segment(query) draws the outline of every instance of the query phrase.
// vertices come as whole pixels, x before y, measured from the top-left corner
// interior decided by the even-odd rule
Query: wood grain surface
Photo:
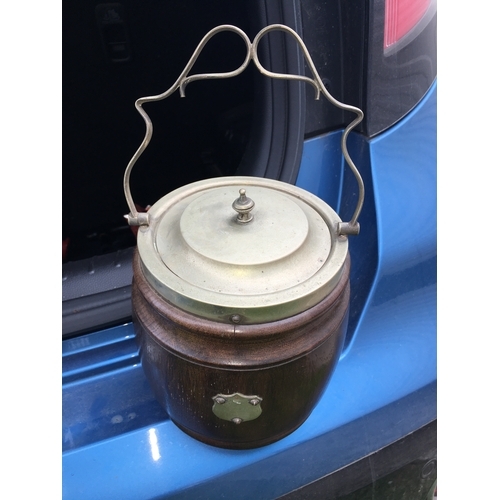
[[[133,315],[143,368],[156,396],[176,425],[195,438],[212,445],[237,449],[258,447],[271,443],[289,434],[306,420],[322,393],[338,360],[344,341],[347,324],[349,297],[349,274],[350,262],[348,256],[339,285],[322,302],[300,314],[283,320],[258,325],[240,325],[220,323],[202,318],[177,308],[157,294],[147,281],[141,269],[140,258],[137,252],[134,258],[134,277],[132,291]],[[262,398],[262,413],[257,419],[237,424],[217,417],[212,410],[214,403],[213,398],[219,394],[232,394],[237,392],[246,395],[256,395]]]

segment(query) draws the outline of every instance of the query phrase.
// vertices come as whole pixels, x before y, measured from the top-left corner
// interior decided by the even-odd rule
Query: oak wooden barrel
[[[323,392],[341,352],[346,332],[349,297],[349,258],[337,287],[317,305],[292,317],[265,324],[239,325],[218,323],[183,311],[159,296],[145,278],[141,268],[140,259],[137,253],[134,260],[133,305],[134,319],[143,367],[156,396],[175,424],[188,434],[206,443],[221,447],[238,449],[258,447],[277,441],[297,429],[308,417]],[[252,411],[259,407],[261,411],[255,418],[248,420],[244,417],[249,413],[245,407]],[[221,418],[213,411],[225,406],[229,407]]]
[[[147,212],[148,224],[139,228],[135,259],[132,302],[134,319],[143,367],[156,396],[176,424],[188,434],[209,444],[230,448],[251,448],[271,443],[289,434],[304,422],[319,399],[339,357],[344,342],[348,314],[350,265],[347,238],[339,233],[340,218],[325,202],[298,187],[278,181],[247,177],[227,177],[200,181],[180,188],[162,198]]]
[[[134,264],[133,301],[134,320],[144,369],[157,397],[177,425],[190,435],[207,443],[228,448],[249,448],[265,445],[286,436],[303,423],[316,404],[340,355],[346,333],[349,298],[349,269],[348,236],[358,234],[360,229],[357,221],[364,199],[363,181],[347,151],[347,135],[363,118],[363,112],[356,107],[339,102],[326,89],[304,43],[296,32],[284,25],[274,24],[261,29],[252,42],[242,30],[232,25],[221,25],[209,31],[203,38],[176,82],[164,93],[138,99],[135,105],[147,125],[144,139],[124,172],[124,192],[130,212],[126,217],[130,225],[137,228],[137,251]],[[235,77],[244,70],[252,60],[265,76],[306,82],[314,87],[317,100],[322,92],[332,105],[358,116],[344,129],[341,141],[342,154],[358,183],[358,201],[351,220],[345,223],[323,200],[296,186],[276,180],[239,176],[208,179],[184,186],[164,196],[146,212],[139,212],[133,200],[130,185],[131,169],[152,139],[153,125],[142,104],[162,100],[179,90],[182,97],[188,83],[198,80]],[[260,65],[257,48],[260,41],[270,31],[282,31],[295,38],[308,64],[312,77],[274,73]],[[247,46],[247,56],[239,67],[229,72],[188,75],[207,41],[221,31],[235,32]]]

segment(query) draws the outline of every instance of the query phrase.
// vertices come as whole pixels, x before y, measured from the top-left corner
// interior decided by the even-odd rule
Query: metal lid
[[[144,274],[151,285],[162,297],[184,310],[200,316],[218,321],[252,324],[278,320],[300,313],[318,303],[334,289],[339,280],[348,251],[347,237],[338,235],[340,218],[328,205],[315,196],[295,186],[278,181],[253,177],[224,177],[197,182],[180,188],[160,199],[148,212],[149,226],[140,226],[138,234],[138,248]]]

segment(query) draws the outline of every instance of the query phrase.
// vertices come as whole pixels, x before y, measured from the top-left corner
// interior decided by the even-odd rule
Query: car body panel
[[[304,424],[289,436],[273,444],[258,449],[241,451],[220,449],[196,441],[177,428],[155,401],[140,366],[132,325],[129,324],[63,341],[63,496],[69,499],[232,498],[276,498],[371,454],[436,419],[436,86],[435,82],[417,107],[393,127],[372,139],[354,138],[369,159],[371,197],[377,237],[375,248],[367,252],[362,239],[350,238],[352,259],[362,259],[364,251],[373,268],[373,275],[368,281],[363,305],[355,308],[352,330],[339,363],[318,404]],[[349,172],[344,173],[339,162],[339,131],[306,140],[297,184],[319,195],[343,215],[350,207]],[[352,282],[356,284],[358,270],[353,266]]]

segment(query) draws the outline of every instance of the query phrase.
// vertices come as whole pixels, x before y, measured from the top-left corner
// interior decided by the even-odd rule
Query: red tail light
[[[385,18],[384,41],[384,50],[386,50],[411,32],[420,22],[433,4],[433,0],[385,0]]]

